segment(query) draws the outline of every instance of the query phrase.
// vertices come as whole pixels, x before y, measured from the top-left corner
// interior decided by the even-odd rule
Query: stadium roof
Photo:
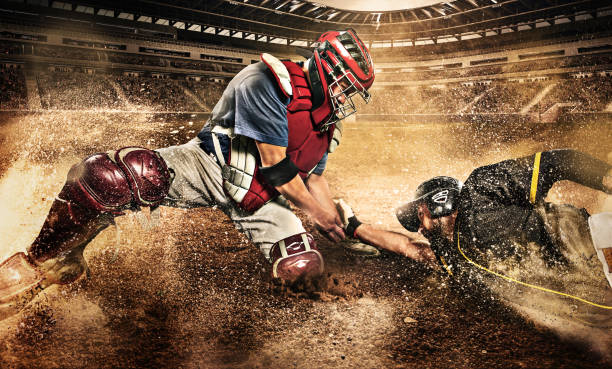
[[[383,46],[408,46],[464,40],[544,27],[562,23],[575,22],[612,15],[612,3],[608,0],[459,0],[437,3],[412,9],[388,11],[360,11],[339,9],[316,2],[300,0],[118,0],[12,0],[12,4],[22,2],[26,7],[35,4],[57,10],[78,12],[82,15],[105,16],[126,20],[169,26],[174,28],[223,36],[295,46],[309,46],[320,33],[332,29],[354,28],[365,41]]]
[[[371,11],[375,12],[384,11],[401,10],[417,8],[441,3],[441,0],[379,0],[375,1],[367,0],[318,0],[313,2],[340,9],[356,11]]]

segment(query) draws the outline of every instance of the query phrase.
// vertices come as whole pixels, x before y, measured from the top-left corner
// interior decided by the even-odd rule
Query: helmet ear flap
[[[313,107],[311,112],[314,122],[322,122],[328,118],[332,113],[330,99],[328,95],[328,84],[325,75],[326,71],[324,70],[325,66],[320,54],[319,50],[315,50],[312,58],[308,62],[308,68],[309,78],[311,85],[312,101]]]

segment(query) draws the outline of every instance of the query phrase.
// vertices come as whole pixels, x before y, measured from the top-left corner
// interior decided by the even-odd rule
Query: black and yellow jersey
[[[488,253],[501,260],[517,253],[517,245],[534,242],[541,246],[543,254],[553,258],[562,256],[555,242],[556,237],[549,232],[550,227],[546,227],[546,220],[538,209],[547,205],[544,200],[554,183],[563,180],[569,180],[601,191],[605,190],[602,183],[603,178],[612,166],[587,154],[575,150],[564,149],[541,152],[530,156],[508,160],[475,169],[466,180],[459,196],[457,220],[455,224],[455,242],[459,239],[463,248],[478,249],[482,254]],[[444,263],[451,266],[451,270],[460,268],[466,263],[456,247],[445,247],[441,252]],[[588,215],[584,210],[585,222]]]

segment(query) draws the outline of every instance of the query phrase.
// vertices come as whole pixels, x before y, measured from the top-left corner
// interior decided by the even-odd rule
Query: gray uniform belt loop
[[[211,132],[211,135],[216,156],[219,163],[221,167],[222,178],[227,180],[229,178],[230,170],[229,166],[227,165],[222,151],[221,148],[218,136],[215,132]]]

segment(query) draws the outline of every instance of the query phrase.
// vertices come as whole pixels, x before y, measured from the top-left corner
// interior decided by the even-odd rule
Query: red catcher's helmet
[[[330,125],[352,114],[356,111],[352,97],[357,93],[368,103],[371,95],[367,91],[373,83],[375,75],[374,68],[368,49],[352,29],[348,29],[344,31],[329,31],[320,36],[316,45],[313,56],[309,61],[308,67],[313,95],[313,104],[312,115],[315,122],[321,123],[320,129],[324,129]]]

